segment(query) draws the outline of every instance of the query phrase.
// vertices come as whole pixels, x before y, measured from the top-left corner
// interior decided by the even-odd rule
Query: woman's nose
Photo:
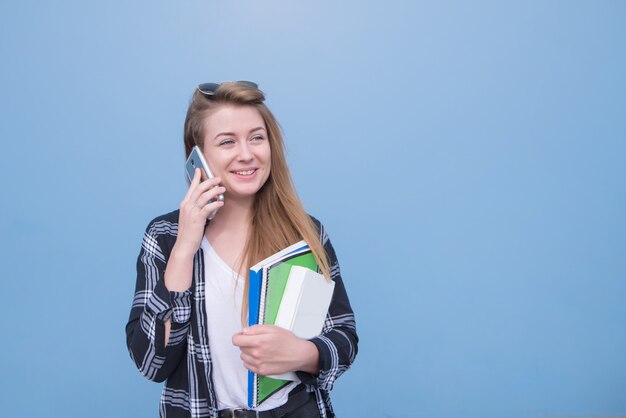
[[[238,156],[240,160],[245,161],[251,160],[253,157],[253,155],[251,151],[250,146],[247,141],[243,141],[240,143],[239,152],[239,156]]]

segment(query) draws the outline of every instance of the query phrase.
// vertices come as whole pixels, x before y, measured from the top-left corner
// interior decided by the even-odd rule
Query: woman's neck
[[[248,234],[250,230],[253,210],[253,200],[245,201],[241,201],[234,199],[229,199],[226,195],[225,204],[208,224],[205,230],[205,237],[222,260],[228,264],[234,271],[238,271],[243,277],[247,267],[242,264],[243,260],[243,252],[248,238]]]
[[[217,213],[209,224],[213,230],[213,228],[220,230],[232,230],[247,231],[252,222],[253,203],[253,199],[239,200],[226,198],[223,207],[219,209]]]

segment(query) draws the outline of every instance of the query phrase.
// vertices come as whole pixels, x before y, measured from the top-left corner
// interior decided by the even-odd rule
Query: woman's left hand
[[[246,368],[253,372],[264,376],[294,371],[303,371],[315,375],[319,374],[319,353],[316,346],[312,342],[297,337],[291,332],[274,325],[255,325],[244,329],[242,333],[235,334],[232,339],[233,344],[241,349],[240,356]]]

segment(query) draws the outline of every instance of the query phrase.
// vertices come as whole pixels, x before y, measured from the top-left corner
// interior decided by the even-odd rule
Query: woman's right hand
[[[179,217],[177,238],[167,263],[164,278],[166,288],[170,291],[184,291],[190,288],[192,283],[193,259],[200,245],[204,232],[207,218],[211,212],[223,206],[223,202],[219,201],[208,203],[218,195],[225,192],[225,187],[219,186],[220,178],[216,177],[212,179],[201,181],[201,170],[197,168],[188,191],[179,206]],[[170,328],[165,328],[168,333]],[[166,344],[168,337],[166,332]]]
[[[179,206],[179,219],[177,240],[173,249],[179,255],[184,255],[192,258],[200,246],[204,233],[207,217],[214,211],[222,207],[224,203],[216,199],[217,195],[225,193],[225,188],[219,185],[221,179],[217,177],[207,180],[201,181],[201,170],[197,167],[188,191]]]

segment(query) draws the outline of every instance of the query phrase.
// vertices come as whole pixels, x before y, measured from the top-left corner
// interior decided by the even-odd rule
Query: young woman
[[[206,180],[198,169],[178,210],[156,218],[147,227],[138,259],[136,291],[126,330],[129,351],[140,372],[153,381],[166,381],[161,397],[159,417],[182,417],[335,417],[328,397],[334,382],[355,360],[358,340],[353,313],[341,277],[334,250],[322,225],[306,213],[295,191],[286,162],[281,131],[275,118],[265,104],[263,93],[252,82],[202,83],[194,93],[185,119],[184,142],[187,157],[195,145],[200,147],[216,178]],[[303,238],[308,243],[323,275],[335,282],[335,289],[322,334],[310,340],[303,340],[286,330],[270,325],[242,326],[247,316],[248,267]],[[264,376],[295,371],[302,383],[294,382],[275,393],[253,411],[247,410],[247,370]],[[224,194],[224,202],[214,199],[220,194]]]

